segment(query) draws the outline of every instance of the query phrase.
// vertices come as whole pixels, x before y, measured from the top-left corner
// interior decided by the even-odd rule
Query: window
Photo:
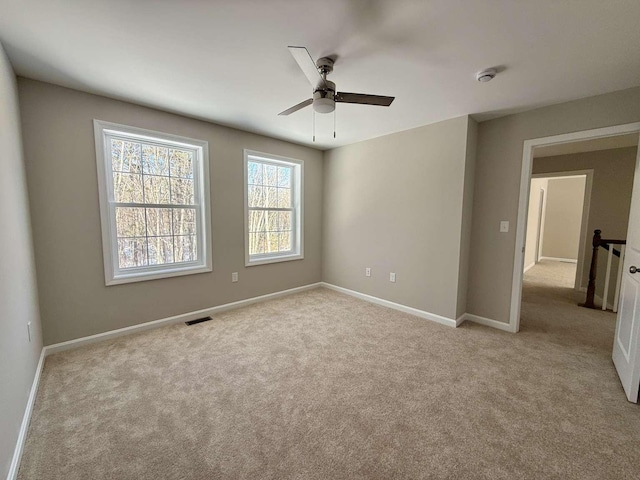
[[[94,120],[103,241],[103,248],[106,284],[109,285],[211,271],[210,229],[209,224],[208,146],[207,142]]]
[[[300,259],[303,258],[302,200],[303,196],[303,161],[291,159],[245,150],[245,262],[246,266]]]

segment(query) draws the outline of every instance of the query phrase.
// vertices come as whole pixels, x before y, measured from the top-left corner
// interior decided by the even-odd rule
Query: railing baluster
[[[605,279],[604,291],[602,305],[602,310],[607,310],[608,299],[608,295],[610,279],[610,274],[611,270],[613,253],[614,249],[613,244],[609,244],[608,258],[607,263]]]
[[[585,302],[579,306],[595,309],[596,307],[594,303],[596,285],[597,263],[599,247],[601,246],[608,251],[608,258],[603,299],[602,310],[606,310],[608,303],[608,294],[610,282],[610,277],[612,261],[612,255],[620,256],[619,268],[617,274],[617,280],[613,311],[617,313],[617,306],[619,299],[619,294],[624,254],[624,247],[627,240],[609,239],[603,239],[601,236],[601,230],[597,229],[594,232],[592,243],[593,248],[590,268],[589,273],[589,280]],[[615,250],[614,246],[620,246],[620,252]]]
[[[587,293],[585,302],[582,306],[593,309],[597,307],[594,305],[596,272],[597,268],[597,259],[601,236],[601,230],[597,229],[594,232],[592,243],[593,248],[589,276],[589,281],[587,289]]]

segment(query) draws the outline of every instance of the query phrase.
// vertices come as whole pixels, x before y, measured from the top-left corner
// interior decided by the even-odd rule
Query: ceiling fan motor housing
[[[336,88],[335,83],[328,80],[324,80],[328,88],[318,88],[314,91],[313,98],[313,108],[318,113],[332,113],[335,109],[335,90]]]
[[[333,71],[334,60],[328,57],[322,57],[317,60],[316,65],[321,75],[325,76]]]

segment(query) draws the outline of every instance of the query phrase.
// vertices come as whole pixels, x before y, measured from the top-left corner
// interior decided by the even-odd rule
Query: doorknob
[[[632,274],[634,274],[640,270],[635,266],[630,266],[629,271]]]

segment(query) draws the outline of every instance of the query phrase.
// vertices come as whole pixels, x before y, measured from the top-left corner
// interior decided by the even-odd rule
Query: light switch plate
[[[501,221],[500,224],[500,231],[501,233],[505,233],[509,232],[509,221]]]
[[[232,282],[238,282],[238,272],[233,272],[232,275]]]
[[[391,272],[390,275],[389,280],[390,282],[394,282],[395,284],[396,280],[396,273]]]

